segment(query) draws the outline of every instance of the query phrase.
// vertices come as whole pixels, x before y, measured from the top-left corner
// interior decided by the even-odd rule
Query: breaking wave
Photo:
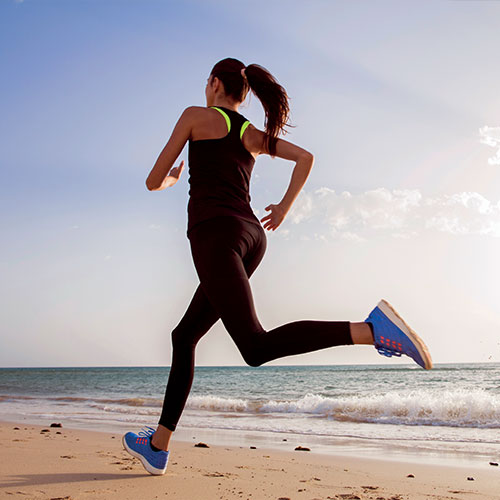
[[[348,422],[417,425],[500,429],[500,396],[481,389],[473,390],[458,389],[450,391],[421,389],[407,392],[391,392],[366,395],[339,397],[328,397],[310,393],[296,400],[263,400],[223,397],[215,395],[192,395],[187,399],[186,409],[197,411],[224,412],[251,415],[257,417],[261,415],[280,414],[284,416],[293,414]],[[41,397],[6,395],[0,395],[0,403],[15,402],[33,404],[26,400],[48,401],[66,405],[79,404],[107,412],[124,414],[157,415],[163,403],[163,399],[153,398],[127,398]]]

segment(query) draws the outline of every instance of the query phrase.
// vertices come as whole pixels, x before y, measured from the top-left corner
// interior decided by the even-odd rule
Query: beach
[[[215,434],[218,444],[245,446],[256,445],[287,451],[285,439],[307,444],[318,452],[377,458],[381,456],[397,460],[411,456],[412,460],[454,465],[500,461],[500,389],[497,382],[500,378],[500,363],[490,364],[474,364],[436,365],[433,370],[426,371],[412,365],[278,366],[244,367],[197,367],[190,395],[177,427],[176,438],[189,441],[192,431],[205,432],[208,440]],[[63,422],[66,427],[124,433],[157,424],[162,407],[164,388],[169,375],[169,367],[69,367],[65,368],[0,368],[0,420],[26,423]]]
[[[490,464],[500,463],[500,397],[497,381],[500,374],[500,364],[437,365],[430,373],[407,366],[384,365],[247,367],[198,367],[190,397],[170,444],[170,458],[165,476],[151,476],[137,459],[125,452],[120,438],[128,431],[138,432],[146,425],[156,427],[161,409],[163,388],[169,372],[169,367],[0,368],[0,498],[67,499],[101,498],[106,499],[270,499],[310,500],[345,499],[398,500],[437,499],[500,499],[500,466]],[[207,444],[208,448],[194,446],[200,442]],[[59,422],[63,427],[50,427]]]
[[[487,463],[450,466],[406,460],[392,460],[317,453],[312,447],[310,451],[295,451],[296,443],[290,442],[289,451],[267,448],[259,445],[255,448],[223,445],[205,439],[208,448],[194,446],[199,443],[196,430],[192,429],[191,441],[173,439],[170,446],[170,456],[166,475],[152,476],[146,472],[138,459],[132,457],[123,449],[120,433],[61,427],[1,421],[0,428],[1,498],[58,499],[148,499],[163,498],[188,499],[304,499],[308,500],[331,499],[415,500],[434,499],[500,499],[500,468]]]

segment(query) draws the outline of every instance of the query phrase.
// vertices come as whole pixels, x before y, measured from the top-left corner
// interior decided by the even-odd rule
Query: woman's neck
[[[232,110],[236,112],[239,112],[238,107],[239,109],[239,104],[225,102],[223,101],[220,101],[213,103],[206,107],[214,106],[218,106],[226,108]]]

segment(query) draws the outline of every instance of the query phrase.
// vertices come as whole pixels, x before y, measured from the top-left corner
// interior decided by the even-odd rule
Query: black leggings
[[[267,331],[262,327],[255,310],[249,279],[263,258],[267,243],[265,229],[259,225],[231,216],[218,216],[197,224],[189,234],[192,256],[200,282],[184,316],[172,332],[172,361],[159,424],[174,431],[182,413],[191,388],[194,371],[195,349],[198,342],[220,318],[248,365],[256,367],[277,358],[314,351],[334,346],[352,344],[349,321],[332,321],[304,320],[291,322]]]

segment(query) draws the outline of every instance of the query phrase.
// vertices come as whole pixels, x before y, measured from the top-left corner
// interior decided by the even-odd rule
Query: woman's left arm
[[[147,188],[151,191],[157,191],[162,190],[175,184],[179,178],[184,166],[184,161],[181,162],[178,167],[171,168],[184,147],[190,136],[191,132],[192,115],[195,107],[188,107],[183,112],[176,124],[169,140],[159,156],[146,181]]]

